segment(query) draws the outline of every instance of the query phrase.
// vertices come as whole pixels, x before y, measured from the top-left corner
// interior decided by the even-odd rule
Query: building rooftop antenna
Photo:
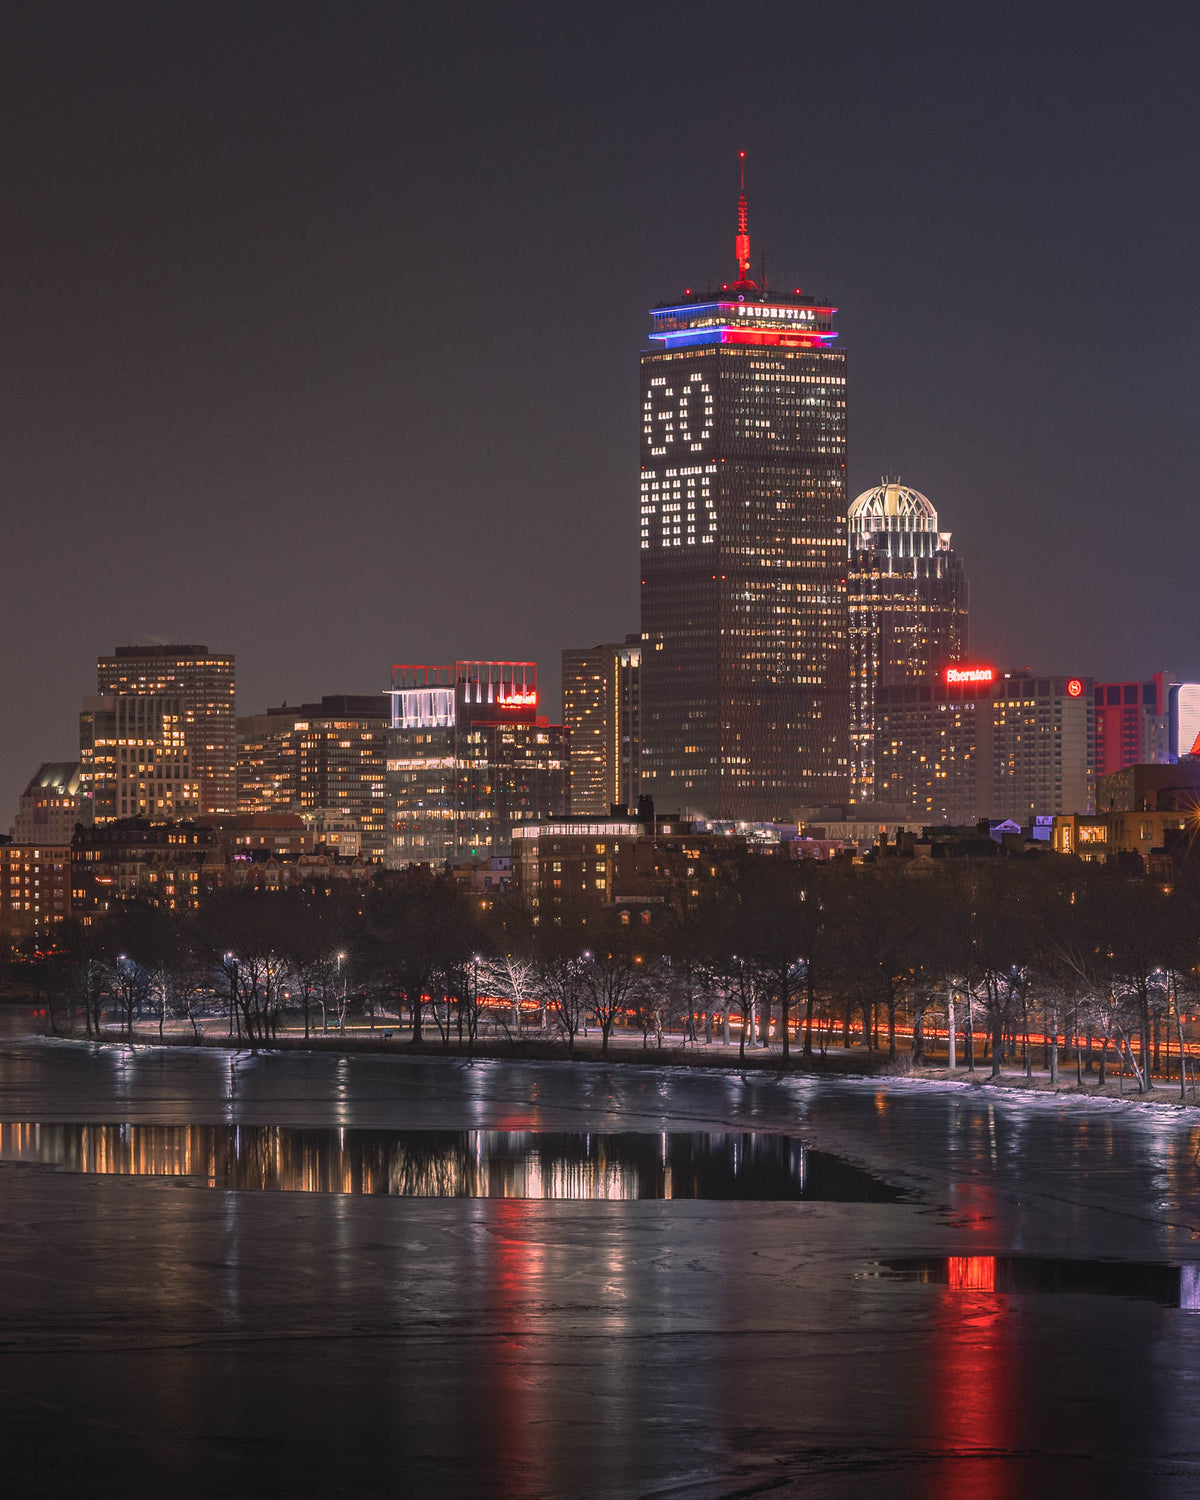
[[[748,226],[748,209],[744,189],[745,150],[739,154],[740,162],[740,178],[741,186],[738,204],[738,230],[735,242],[735,251],[738,267],[737,286],[755,287],[750,278],[750,264],[751,260],[750,241]]]

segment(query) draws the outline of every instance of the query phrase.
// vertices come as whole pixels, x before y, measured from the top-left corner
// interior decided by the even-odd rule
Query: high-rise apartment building
[[[326,695],[317,703],[272,708],[265,714],[237,718],[238,811],[245,814],[292,811],[306,817],[321,814],[336,823],[351,819],[360,836],[359,852],[367,859],[383,860],[387,852],[390,823],[386,764],[391,705],[386,693],[360,695]]]
[[[968,589],[962,561],[951,549],[951,532],[939,531],[937,511],[923,494],[897,481],[885,481],[858,496],[848,510],[848,599],[851,705],[851,797],[855,803],[869,803],[875,799],[874,770],[875,693],[879,686],[930,681],[945,666],[966,656],[968,648]]]
[[[612,806],[635,807],[639,796],[641,723],[640,692],[641,648],[639,635],[627,635],[624,643],[562,651],[563,718],[569,737],[569,803],[573,815],[606,815]]]
[[[186,699],[181,695],[120,694],[85,697],[80,719],[80,786],[85,824],[101,824],[129,816],[158,821],[194,817],[200,810],[200,788],[188,733]]]
[[[396,867],[420,861],[435,865],[507,855],[514,825],[567,812],[566,730],[537,715],[536,667],[532,662],[461,661],[447,666],[394,666],[392,725],[389,736],[388,777],[393,817],[389,863]]]
[[[97,694],[112,701],[117,734],[139,719],[151,735],[155,720],[169,720],[172,734],[180,721],[189,761],[187,777],[195,783],[198,810],[202,813],[232,813],[236,811],[235,661],[231,654],[210,652],[201,645],[119,646],[113,654],[97,660]],[[117,775],[123,762],[146,762],[155,781],[163,778],[159,768],[179,763],[173,742],[168,756],[117,756]],[[149,792],[144,798],[148,816],[157,817],[160,799]],[[119,706],[122,700],[142,700],[159,705],[155,707]],[[98,817],[103,798],[98,787],[92,794]],[[81,749],[85,783],[92,775]],[[144,739],[124,748],[145,749]],[[117,790],[117,802],[128,801]],[[117,813],[136,811],[132,806]],[[179,816],[181,809],[166,816]]]
[[[845,541],[846,491],[846,359],[832,344],[834,308],[799,291],[775,292],[752,280],[745,194],[738,200],[737,279],[651,311],[653,351],[642,354],[641,523],[642,785],[660,807],[722,818],[772,819],[801,804],[845,802],[849,789],[849,694]]]
[[[879,800],[909,809],[911,816],[930,824],[967,824],[983,818],[1010,819],[1025,827],[1033,817],[1093,811],[1095,792],[1094,682],[1089,678],[1002,673],[989,666],[947,666],[935,681],[878,687],[876,701],[876,792]]]

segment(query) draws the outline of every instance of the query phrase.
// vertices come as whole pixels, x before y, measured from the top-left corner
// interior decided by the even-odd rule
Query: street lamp
[[[228,969],[230,985],[229,994],[229,1006],[228,1034],[231,1039],[234,1031],[235,999],[235,993],[237,966],[233,952],[225,952],[223,957]]]

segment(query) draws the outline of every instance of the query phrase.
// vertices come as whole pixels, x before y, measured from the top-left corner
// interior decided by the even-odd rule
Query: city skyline
[[[637,624],[634,459],[637,392],[627,361],[653,301],[722,272],[737,151],[745,148],[759,234],[773,281],[834,288],[855,382],[848,493],[893,473],[952,507],[956,542],[972,569],[972,638],[986,658],[1124,682],[1163,670],[1200,678],[1186,613],[1189,522],[1172,503],[1194,467],[1184,398],[1191,317],[1184,266],[1190,208],[1152,144],[1179,106],[1134,65],[1142,39],[1118,55],[1100,17],[1086,33],[1048,27],[1032,60],[999,23],[952,27],[938,11],[896,23],[853,7],[841,18],[805,18],[807,44],[829,63],[798,98],[786,85],[787,30],[724,104],[697,119],[684,81],[704,31],[694,10],[615,27],[605,90],[567,87],[580,24],[453,18],[435,47],[381,7],[346,17],[169,19],[127,34],[68,4],[50,18],[8,16],[8,197],[20,210],[2,262],[10,383],[6,487],[11,555],[39,566],[11,571],[5,605],[4,691],[21,708],[0,751],[0,795],[11,808],[39,763],[69,757],[96,650],[114,642],[205,640],[239,658],[239,710],[385,686],[390,660],[470,657],[497,639],[506,654],[542,662],[551,716],[558,714],[552,665],[571,642],[617,639]],[[415,533],[455,565],[456,609],[446,618],[436,577],[394,585],[393,565]],[[49,570],[69,583],[61,608],[39,618],[39,651],[22,648]],[[304,617],[278,600],[287,579],[343,599]],[[1113,328],[1113,305],[1146,266],[1154,275],[1143,312]],[[466,86],[493,123],[486,142],[457,102]],[[909,81],[897,134],[885,84],[899,73]],[[648,113],[638,131],[614,102],[625,87]],[[670,33],[681,66],[664,78],[655,49]],[[439,290],[410,294],[416,266]]]

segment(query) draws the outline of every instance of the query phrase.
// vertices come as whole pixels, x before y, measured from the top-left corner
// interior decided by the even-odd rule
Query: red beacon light
[[[947,685],[966,684],[992,684],[996,678],[996,669],[992,667],[974,666],[961,667],[952,665],[944,668],[943,679]]]

